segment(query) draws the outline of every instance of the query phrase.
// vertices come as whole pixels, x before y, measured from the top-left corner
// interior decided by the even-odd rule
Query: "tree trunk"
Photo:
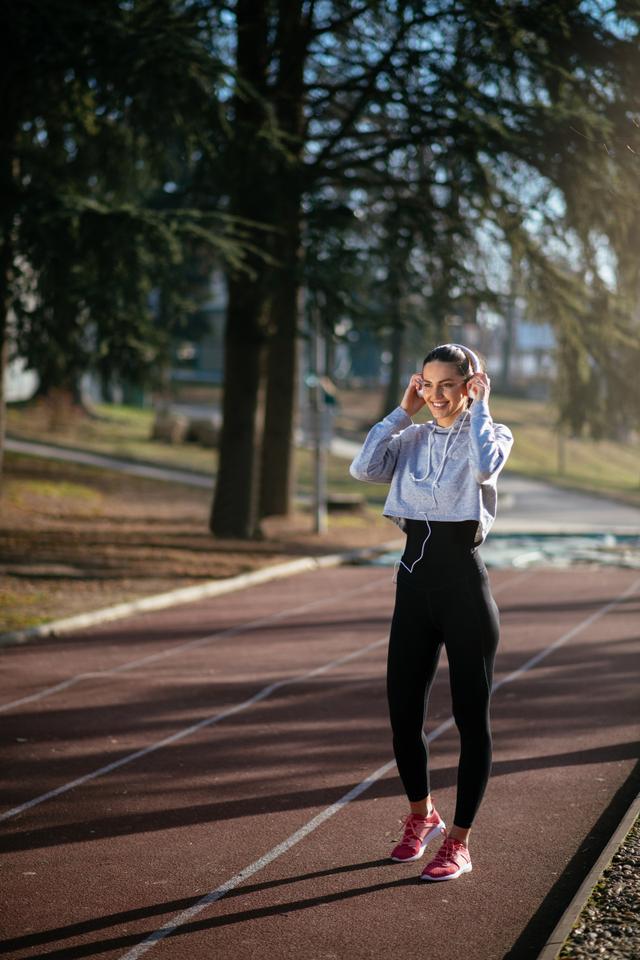
[[[259,538],[259,473],[261,450],[260,399],[264,374],[265,325],[267,301],[266,265],[257,253],[247,259],[251,274],[234,273],[229,279],[229,298],[225,336],[225,360],[222,433],[220,441],[218,474],[210,519],[210,530],[216,537]],[[248,86],[236,94],[233,106],[233,136],[225,162],[232,180],[229,213],[259,223],[272,223],[273,149],[264,134],[268,63],[269,31],[267,6],[247,0],[238,0],[235,7],[237,37],[236,62],[239,78]],[[257,250],[266,243],[264,232],[248,229]]]
[[[6,406],[5,383],[5,373],[8,362],[8,346],[9,348],[7,317],[7,297],[3,295],[0,299],[0,490],[2,486],[4,459],[4,452],[6,429]],[[7,285],[7,279],[5,274],[0,282],[4,289]]]
[[[282,219],[277,226],[286,230],[281,239],[283,266],[276,274],[276,283],[271,302],[271,319],[273,328],[268,348],[267,385],[264,438],[262,458],[260,512],[262,516],[285,515],[291,511],[294,488],[294,444],[295,404],[297,384],[299,272],[299,203],[297,196],[288,198],[286,223]]]
[[[508,392],[511,386],[511,371],[513,351],[515,336],[515,298],[513,294],[509,297],[504,315],[505,326],[501,354],[501,365],[500,386],[502,390]]]
[[[76,382],[57,382],[49,386],[40,383],[33,397],[33,402],[37,403],[46,413],[48,424],[48,429],[53,432],[63,429],[68,429],[75,422],[84,420],[94,415],[83,402],[80,390]]]
[[[390,377],[382,400],[383,408],[380,412],[380,420],[399,405],[403,391],[401,381],[404,359],[405,325],[403,318],[403,304],[404,280],[409,252],[400,241],[396,224],[392,217],[389,224],[389,242],[388,309],[391,328],[389,338],[389,350],[391,354],[391,362]]]
[[[260,454],[260,387],[263,376],[264,350],[265,345],[262,323],[265,306],[261,286],[249,283],[241,276],[230,283],[228,314],[225,338],[225,384],[223,402],[223,420],[219,450],[219,466],[209,528],[215,536],[252,539],[260,537],[258,502]]]
[[[11,286],[13,273],[14,251],[14,220],[13,209],[14,183],[14,165],[9,150],[10,138],[2,139],[0,153],[0,163],[2,164],[0,176],[0,196],[3,202],[3,208],[0,242],[0,484],[3,476],[6,420],[5,372],[7,367],[9,354],[9,313],[11,301]]]
[[[269,345],[267,390],[260,504],[261,516],[286,515],[291,511],[294,488],[294,437],[298,347],[297,342],[298,308],[300,280],[301,154],[303,136],[304,66],[309,38],[309,24],[305,22],[302,11],[302,0],[279,0],[277,31],[278,72],[274,101],[279,128],[287,135],[286,152],[279,155],[277,161],[277,173],[274,179],[276,232],[274,236],[273,254],[280,266],[273,276],[272,305],[272,329]]]
[[[403,391],[402,375],[404,363],[404,350],[405,328],[399,316],[393,317],[393,323],[389,339],[389,349],[392,357],[389,380],[385,392],[383,404],[384,408],[381,412],[381,419],[399,405]]]

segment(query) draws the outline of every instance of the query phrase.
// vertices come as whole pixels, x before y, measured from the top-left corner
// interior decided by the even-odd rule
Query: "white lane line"
[[[119,960],[136,960],[157,943],[191,920],[210,905],[219,900],[242,883],[280,857],[355,799],[394,768],[395,759],[384,764],[331,805],[317,815],[286,839],[220,886],[203,897],[190,907],[175,916],[125,955]],[[454,725],[454,719],[450,717],[431,732],[426,739],[430,743]]]
[[[316,607],[378,588],[387,581],[387,576],[376,579],[362,586],[280,611],[269,615],[225,630],[212,633],[121,664],[111,669],[82,672],[56,684],[20,698],[0,705],[0,713],[8,711],[19,706],[38,701],[69,688],[85,680],[111,677],[176,655],[190,649],[194,649],[212,642],[228,639],[308,611]],[[518,582],[532,575],[531,570],[526,573],[518,575],[501,584],[493,591],[494,595],[513,583]]]
[[[68,792],[76,787],[100,777],[174,743],[178,742],[198,731],[216,724],[227,718],[240,712],[270,696],[275,691],[314,678],[354,659],[387,642],[388,636],[385,636],[346,655],[299,675],[276,681],[264,687],[253,696],[222,711],[206,718],[163,739],[136,751],[49,791],[0,814],[0,822],[14,817],[29,809],[55,797]]]
[[[0,814],[0,822],[10,819],[31,808],[57,796],[68,792],[76,787],[102,776],[173,743],[177,742],[204,728],[212,726],[266,698],[273,692],[286,686],[311,679],[362,655],[386,642],[389,634],[385,636],[340,658],[297,676],[277,681],[264,687],[253,696],[221,712],[208,717],[161,740],[112,762],[23,803]],[[533,575],[531,571],[519,575],[501,584],[499,590],[514,582]],[[369,585],[371,589],[379,585],[378,580]],[[365,588],[360,588],[350,593],[360,593]],[[317,600],[305,606],[317,605]]]
[[[359,796],[395,766],[395,760],[385,763],[334,803],[308,822],[286,839],[221,885],[201,898],[191,907],[181,911],[120,958],[120,960],[136,960],[162,940],[193,919],[204,910],[285,853]],[[602,607],[527,661],[519,668],[492,685],[492,691],[515,680],[557,649],[598,620],[630,595],[637,591],[640,586],[640,579],[636,579],[620,596]],[[430,743],[455,724],[451,717],[436,728],[427,738]]]
[[[232,638],[245,632],[249,632],[324,605],[365,592],[379,588],[386,578],[379,578],[357,588],[328,596],[293,607],[220,631],[209,634],[121,664],[110,669],[84,672],[69,678],[56,684],[20,698],[0,705],[0,712],[5,712],[13,708],[32,702],[38,701],[69,688],[85,680],[110,677],[180,654],[189,649],[194,649],[212,642]]]
[[[619,596],[602,607],[559,638],[549,646],[530,658],[520,667],[493,684],[492,691],[496,690],[502,686],[513,681],[530,669],[543,659],[601,618],[617,605],[635,592],[640,586],[640,579],[637,579]]]

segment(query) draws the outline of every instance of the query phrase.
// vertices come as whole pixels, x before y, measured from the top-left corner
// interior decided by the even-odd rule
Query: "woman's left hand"
[[[467,382],[467,392],[472,400],[487,400],[490,394],[490,379],[486,373],[482,372],[478,372],[473,374]]]

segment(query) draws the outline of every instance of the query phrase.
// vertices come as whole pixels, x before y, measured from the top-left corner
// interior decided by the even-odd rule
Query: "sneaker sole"
[[[433,877],[423,873],[420,878],[421,880],[434,882],[438,882],[456,879],[464,873],[472,871],[472,865],[470,862],[454,873],[438,877]]]
[[[411,857],[403,858],[391,856],[390,858],[393,862],[406,863],[414,862],[422,857],[429,842],[438,834],[446,831],[446,825],[444,821],[441,821],[439,825],[433,828],[425,837],[419,852]]]

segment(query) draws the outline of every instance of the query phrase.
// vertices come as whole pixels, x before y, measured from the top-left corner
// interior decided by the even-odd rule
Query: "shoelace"
[[[409,814],[404,820],[404,830],[402,840],[405,842],[411,839],[414,839],[422,843],[422,838],[416,829],[417,819],[415,815]]]
[[[432,862],[435,865],[440,866],[444,865],[449,861],[453,860],[458,848],[462,848],[460,852],[464,851],[464,844],[458,841],[453,838],[449,837],[443,843]]]

